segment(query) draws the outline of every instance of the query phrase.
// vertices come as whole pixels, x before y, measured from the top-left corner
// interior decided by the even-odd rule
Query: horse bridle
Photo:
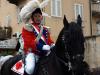
[[[71,63],[70,59],[71,60],[70,56],[67,50],[66,44],[65,35],[64,36],[63,34],[62,39],[65,49],[66,50],[64,56],[65,54],[65,56],[68,60],[67,67],[68,65],[70,71],[72,68]]]
[[[71,59],[75,60],[73,59],[77,59],[77,57],[84,57],[84,55],[79,54],[73,55],[71,58],[70,56],[67,49],[66,43],[67,41],[65,39],[65,34],[64,36],[65,32],[63,30],[64,35],[63,33],[62,40],[66,51],[65,52],[66,59],[67,57],[70,62]]]

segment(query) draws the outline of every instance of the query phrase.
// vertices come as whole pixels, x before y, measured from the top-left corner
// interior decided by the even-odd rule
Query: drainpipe
[[[90,12],[90,33],[92,37],[92,0],[89,0],[89,4]]]

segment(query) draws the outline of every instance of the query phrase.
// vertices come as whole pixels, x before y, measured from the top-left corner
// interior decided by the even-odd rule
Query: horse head
[[[65,50],[63,51],[67,52],[68,55],[66,56],[69,56],[69,61],[71,62],[73,73],[74,71],[74,75],[83,75],[85,73],[87,75],[89,74],[89,66],[84,60],[84,52],[85,50],[84,45],[85,39],[83,35],[82,26],[81,27],[82,22],[81,18],[78,14],[77,21],[77,22],[72,21],[72,22],[69,23],[66,18],[66,16],[64,16],[63,23],[64,25],[63,32],[62,36],[63,34],[63,40],[62,40],[64,43]]]
[[[73,21],[69,23],[68,22],[65,16],[64,17],[63,22],[64,26],[63,33],[63,39],[65,44],[64,44],[69,55],[73,58],[77,57],[78,56],[82,56],[83,58],[84,54],[84,38],[81,25],[78,24],[81,24],[79,19],[78,21],[77,19],[77,22],[73,22]]]
[[[83,60],[84,54],[84,38],[82,29],[81,25],[78,24],[82,24],[80,22],[80,20],[76,20],[78,21],[76,22],[73,21],[69,23],[67,20],[65,15],[64,14],[63,24],[64,26],[59,35],[55,45],[56,45],[56,50],[55,48],[56,52],[57,56],[58,56],[64,59],[69,56],[64,56],[68,54],[70,57],[70,58],[74,58],[78,56],[82,56],[82,60]]]

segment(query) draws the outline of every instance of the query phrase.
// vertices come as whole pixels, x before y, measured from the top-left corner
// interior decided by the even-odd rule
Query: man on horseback
[[[21,10],[20,15],[21,19],[25,24],[25,25],[22,30],[22,39],[24,43],[23,44],[23,48],[25,56],[26,54],[25,61],[25,66],[24,68],[26,73],[28,74],[32,74],[34,72],[35,64],[38,61],[39,57],[50,54],[50,49],[54,46],[54,42],[51,40],[50,33],[47,27],[42,25],[41,21],[43,20],[43,14],[41,10],[40,4],[38,0],[31,0],[33,1],[29,1]],[[48,2],[48,0],[46,0],[44,3],[44,4]]]

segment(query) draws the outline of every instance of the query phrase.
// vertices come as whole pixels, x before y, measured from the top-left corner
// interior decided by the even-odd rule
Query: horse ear
[[[69,26],[69,24],[67,20],[65,14],[64,17],[63,21],[64,27],[68,28]]]
[[[77,18],[77,24],[81,26],[82,26],[82,19],[80,15],[78,15]]]

